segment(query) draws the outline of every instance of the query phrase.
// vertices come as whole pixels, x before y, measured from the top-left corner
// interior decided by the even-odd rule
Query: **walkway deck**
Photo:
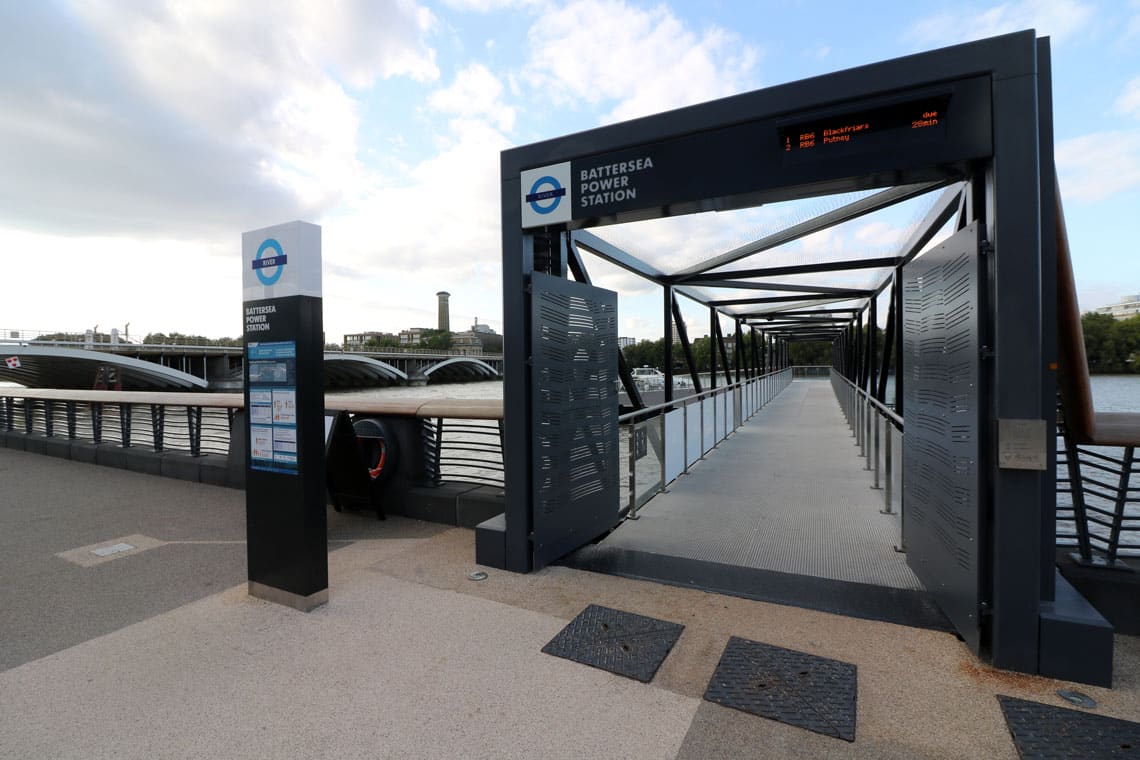
[[[642,509],[639,520],[626,522],[605,543],[613,547],[783,572],[904,589],[923,588],[905,561],[905,556],[892,549],[900,540],[900,516],[882,514],[882,492],[872,489],[872,477],[865,467],[828,381],[799,378],[692,470]]]
[[[582,549],[564,563],[577,568],[655,580],[852,615],[942,629],[948,625],[896,547],[900,543],[901,515],[881,513],[883,492],[875,489],[828,381],[799,378],[729,438],[641,509],[637,521],[626,521],[600,544]]]

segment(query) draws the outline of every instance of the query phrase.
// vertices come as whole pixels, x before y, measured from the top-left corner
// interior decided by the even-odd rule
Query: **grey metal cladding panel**
[[[536,272],[532,277],[532,334],[531,338],[533,418],[532,440],[534,463],[532,500],[535,568],[541,567],[614,527],[618,519],[619,481],[617,370],[617,298],[614,292]]]
[[[904,536],[909,564],[975,653],[980,649],[981,555],[982,500],[980,466],[983,401],[980,392],[981,267],[978,254],[978,228],[975,223],[903,267],[905,445],[904,450]]]

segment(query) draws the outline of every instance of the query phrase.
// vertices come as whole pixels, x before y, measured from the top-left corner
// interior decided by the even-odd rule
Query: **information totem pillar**
[[[244,233],[242,237],[244,351],[244,394],[249,443],[246,458],[246,504],[249,595],[308,611],[328,601],[328,579],[324,427],[324,383],[321,281],[321,227],[298,221]]]

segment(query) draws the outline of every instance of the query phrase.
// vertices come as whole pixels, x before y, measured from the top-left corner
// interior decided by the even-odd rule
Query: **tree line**
[[[1109,315],[1090,312],[1083,315],[1081,320],[1089,369],[1092,374],[1140,373],[1140,314],[1124,320],[1118,320]],[[174,333],[148,333],[143,340],[143,344],[201,346],[242,346],[242,338],[208,338],[204,336]],[[828,341],[794,342],[789,345],[790,362],[795,365],[830,365],[832,358],[832,347]],[[643,340],[622,350],[631,367],[647,366],[664,369],[664,338],[655,341]],[[691,348],[697,372],[710,372],[712,342],[708,336],[692,340]],[[440,350],[451,348],[451,334],[445,331],[424,330],[420,347]],[[37,336],[36,340],[81,342],[86,339],[83,333],[54,333]],[[675,345],[673,352],[674,373],[688,371],[682,347]],[[376,347],[399,344],[397,339],[374,339],[365,345]],[[110,343],[111,335],[100,332],[93,336],[95,342]],[[751,363],[751,340],[746,338],[746,362]],[[735,360],[730,350],[727,357],[730,368]],[[878,334],[880,357],[883,334],[881,329]],[[330,344],[329,348],[339,350],[339,344]],[[718,368],[723,363],[718,353]]]
[[[1140,374],[1140,314],[1124,320],[1118,320],[1109,315],[1090,312],[1082,315],[1082,325],[1089,371],[1093,374]],[[789,346],[789,358],[792,365],[830,365],[832,361],[832,344],[826,341],[792,342]],[[654,341],[644,340],[621,349],[631,367],[649,366],[664,369],[664,338]],[[693,340],[691,344],[696,372],[710,372],[712,342],[707,336]],[[675,345],[672,354],[674,374],[689,371],[681,345]],[[751,364],[751,341],[746,337],[745,363]],[[883,330],[877,334],[879,347],[877,356],[882,357]],[[734,360],[732,350],[727,350],[727,358],[731,368]],[[721,369],[723,362],[718,352],[717,363]]]

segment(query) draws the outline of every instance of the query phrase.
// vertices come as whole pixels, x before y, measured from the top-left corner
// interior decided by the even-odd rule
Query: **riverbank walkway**
[[[1097,700],[1096,715],[1140,719],[1140,639],[1117,635],[1113,690],[991,670],[978,662],[952,634],[554,566],[526,576],[491,570],[485,580],[473,581],[474,532],[404,519],[329,513],[331,602],[308,615],[252,598],[245,591],[244,493],[0,448],[0,758],[701,758],[1017,758],[996,696],[1004,695],[1060,707],[1057,689],[1076,688]],[[847,742],[717,705],[702,698],[730,636],[839,659],[857,666],[856,740]],[[645,684],[542,653],[542,648],[590,603],[684,624],[684,631],[652,681]],[[91,550],[119,543],[137,548],[100,557]]]

